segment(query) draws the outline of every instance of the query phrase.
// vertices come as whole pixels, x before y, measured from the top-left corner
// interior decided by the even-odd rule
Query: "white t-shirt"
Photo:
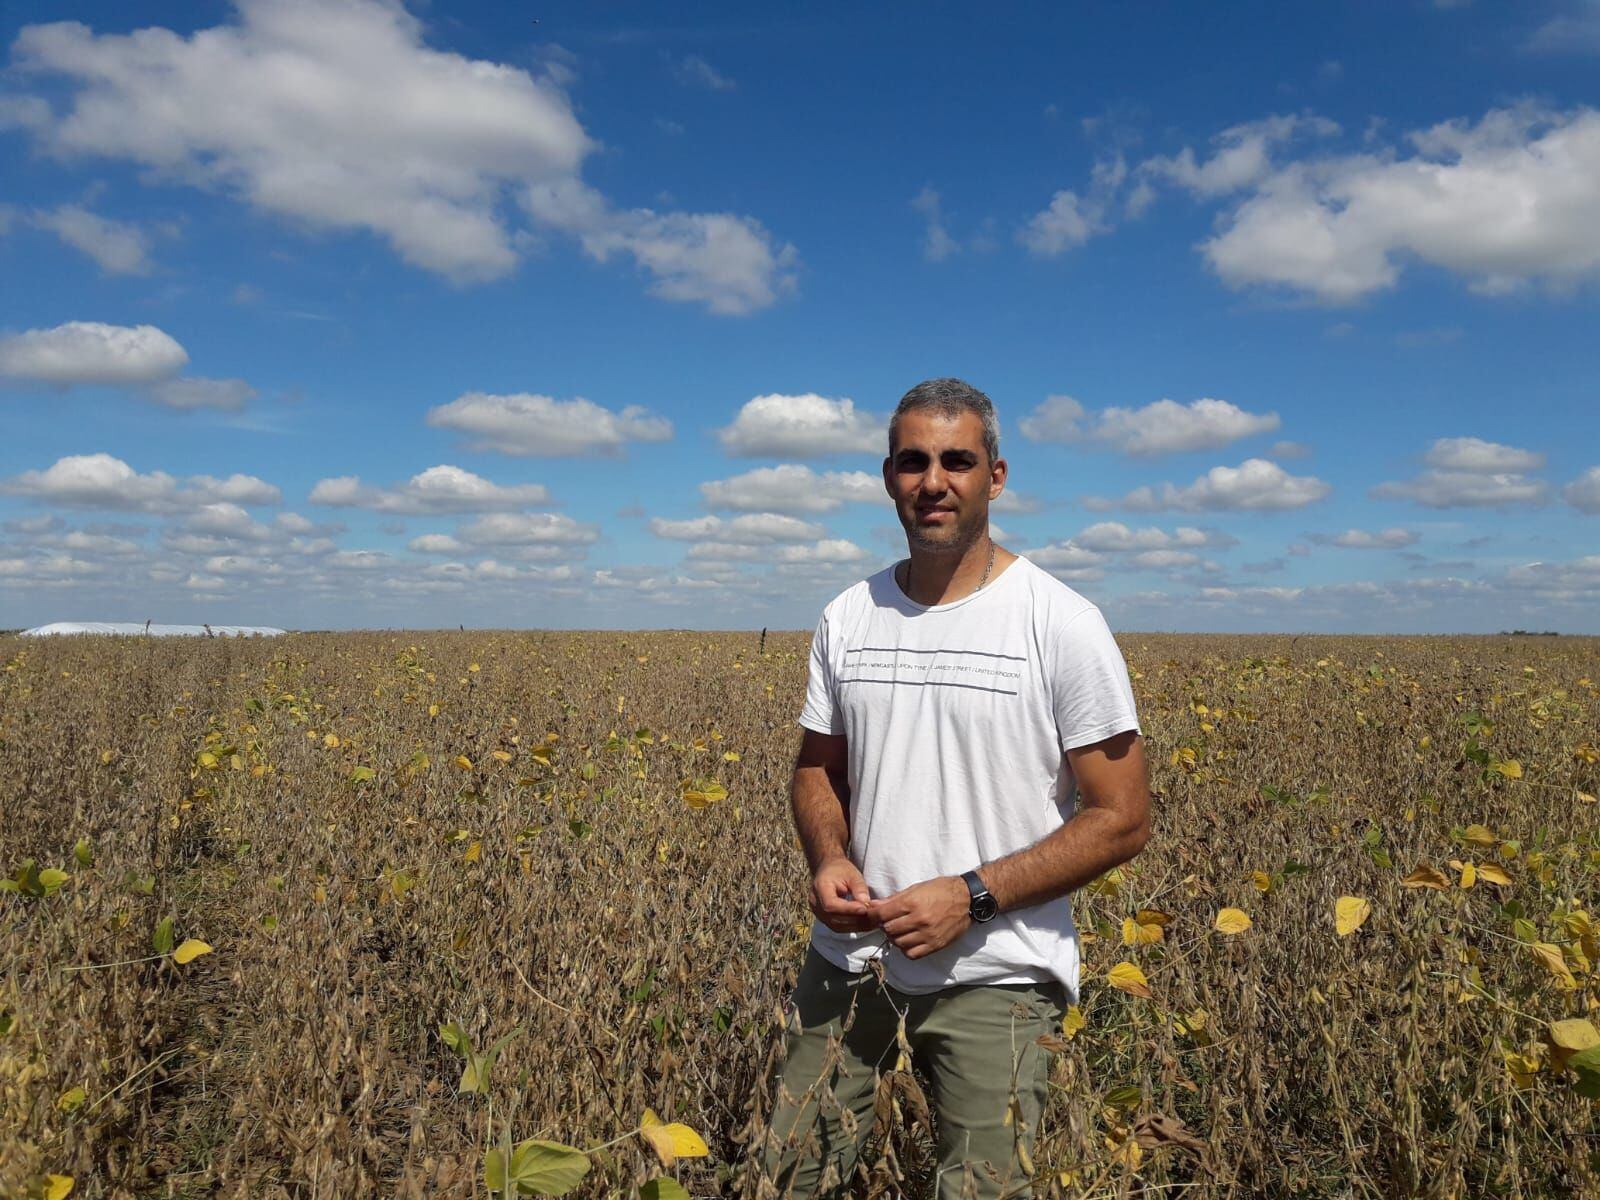
[[[1098,607],[1021,556],[981,589],[946,605],[923,606],[905,596],[889,567],[839,594],[825,609],[812,642],[806,702],[799,723],[807,729],[848,738],[850,855],[876,898],[919,882],[970,870],[1030,845],[1062,826],[1075,810],[1076,782],[1064,752],[1140,727],[1124,660]],[[944,950],[913,960],[888,947],[882,930],[842,934],[814,921],[811,940],[823,957],[856,973],[881,953],[888,981],[902,992],[923,993],[954,985],[1061,981],[1075,1001],[1079,983],[1079,948],[1068,896],[977,923]]]

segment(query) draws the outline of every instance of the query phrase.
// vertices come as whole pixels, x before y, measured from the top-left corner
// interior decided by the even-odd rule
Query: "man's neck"
[[[920,550],[914,546],[908,547],[910,556],[908,568],[902,568],[900,578],[902,589],[916,603],[932,606],[953,602],[970,594],[990,578],[999,564],[997,549],[989,537],[985,534],[959,553],[939,553]]]

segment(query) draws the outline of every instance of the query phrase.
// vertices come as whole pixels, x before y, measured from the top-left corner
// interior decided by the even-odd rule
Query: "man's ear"
[[[882,475],[885,488],[890,497],[893,498],[894,494],[894,490],[892,484],[892,458],[886,455],[882,462]]]
[[[1008,477],[1008,463],[1003,457],[995,460],[991,468],[990,500],[992,501],[998,497],[1003,489]]]

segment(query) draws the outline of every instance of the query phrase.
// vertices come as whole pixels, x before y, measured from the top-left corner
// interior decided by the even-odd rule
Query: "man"
[[[1031,1147],[1047,1091],[1048,1054],[1035,1039],[1053,1030],[1077,995],[1079,958],[1068,893],[1140,852],[1150,834],[1148,779],[1127,668],[1098,608],[1031,562],[993,544],[987,514],[1008,480],[990,399],[959,379],[920,383],[902,398],[891,420],[883,477],[907,536],[909,558],[847,589],[826,607],[812,643],[802,743],[791,783],[793,817],[811,872],[812,942],[790,1005],[785,1064],[762,1163],[781,1195],[839,1194],[871,1130],[875,1084],[906,1047],[932,1082],[942,1200],[1024,1195],[1031,1191]]]

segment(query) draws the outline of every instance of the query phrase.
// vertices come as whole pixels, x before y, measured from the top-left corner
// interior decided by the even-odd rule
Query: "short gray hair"
[[[999,424],[994,405],[984,393],[959,378],[944,377],[923,381],[908,391],[900,400],[889,422],[889,441],[892,454],[895,430],[901,415],[911,411],[932,411],[948,418],[955,418],[965,411],[979,416],[983,429],[983,444],[991,465],[998,460]]]

